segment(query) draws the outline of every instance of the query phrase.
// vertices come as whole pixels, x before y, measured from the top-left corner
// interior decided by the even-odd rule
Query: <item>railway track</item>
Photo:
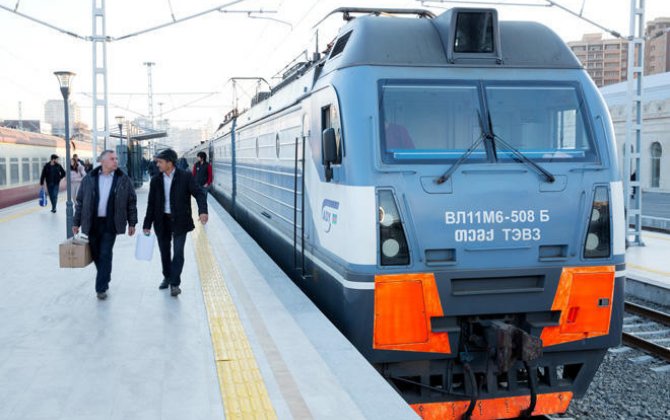
[[[623,343],[629,346],[637,348],[666,361],[670,363],[670,348],[664,346],[658,343],[662,340],[656,340],[656,342],[641,337],[642,333],[635,334],[626,332],[622,332],[622,339]],[[625,311],[650,320],[661,325],[670,326],[670,315],[647,307],[629,302],[625,302]]]

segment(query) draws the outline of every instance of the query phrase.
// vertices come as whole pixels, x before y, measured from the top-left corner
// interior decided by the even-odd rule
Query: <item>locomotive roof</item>
[[[449,48],[454,42],[454,11],[449,11],[433,19],[423,18],[392,18],[381,16],[364,16],[353,19],[341,29],[338,39],[325,66],[326,71],[352,66],[364,65],[449,66],[472,66],[544,68],[563,68],[578,69],[582,67],[579,61],[561,39],[551,30],[545,26],[534,22],[496,21],[499,37],[497,60],[487,60],[480,57],[469,58],[464,54],[459,54],[459,58],[455,59]],[[343,49],[339,40],[348,37]],[[468,9],[468,11],[493,9]]]

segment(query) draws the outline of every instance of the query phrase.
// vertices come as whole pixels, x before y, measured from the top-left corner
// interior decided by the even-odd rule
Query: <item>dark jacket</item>
[[[46,182],[47,185],[58,185],[60,182],[66,175],[64,168],[58,163],[52,166],[50,161],[43,168],[40,179],[40,185],[42,185]]]
[[[138,221],[137,208],[136,204],[137,200],[136,194],[131,179],[121,170],[117,169],[114,174],[114,179],[110,193],[108,209],[111,209],[113,214],[113,227],[116,234],[124,234],[127,225],[134,227]],[[80,226],[81,230],[84,234],[89,235],[94,218],[97,217],[97,211],[99,199],[98,177],[102,169],[101,167],[97,167],[84,177],[82,181],[76,198],[73,225]]]
[[[195,228],[193,221],[191,206],[191,196],[196,198],[199,214],[207,214],[208,210],[205,191],[197,185],[194,178],[190,172],[175,168],[170,191],[170,204],[173,221],[173,234],[178,235],[187,233]],[[163,173],[159,174],[151,178],[147,209],[142,229],[150,229],[153,225],[157,235],[161,236],[164,231],[164,213],[165,199]]]
[[[210,163],[206,162],[196,162],[193,167],[192,175],[196,178],[196,182],[199,186],[210,185],[212,182],[212,168]]]

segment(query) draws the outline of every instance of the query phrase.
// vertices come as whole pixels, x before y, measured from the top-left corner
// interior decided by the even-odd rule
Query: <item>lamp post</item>
[[[69,126],[69,107],[68,100],[70,92],[71,81],[75,74],[75,73],[67,71],[58,71],[54,73],[59,82],[60,88],[64,101],[65,127],[66,163],[67,161],[66,178],[67,197],[66,206],[66,237],[69,238],[73,237],[72,226],[73,228],[73,206],[71,194],[71,173],[70,168],[71,162],[70,147],[71,149]]]
[[[122,131],[125,117],[123,116],[116,116],[115,119],[117,123],[119,128],[120,150],[120,160],[119,164],[121,168],[125,170],[125,164],[126,160],[125,158],[126,154],[123,148],[123,133]]]

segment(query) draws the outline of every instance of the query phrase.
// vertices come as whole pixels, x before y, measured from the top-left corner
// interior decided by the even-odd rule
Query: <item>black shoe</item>
[[[171,292],[171,296],[175,297],[179,295],[181,292],[181,288],[180,290],[179,286],[172,286],[171,284],[170,288]]]
[[[52,209],[51,211],[52,213],[56,213],[56,209]]]
[[[107,297],[107,293],[105,292],[100,292],[102,293],[97,293],[97,298],[100,300],[105,300]]]
[[[164,278],[162,282],[161,282],[159,286],[159,290],[163,290],[168,288],[169,287],[169,283],[167,279]]]

